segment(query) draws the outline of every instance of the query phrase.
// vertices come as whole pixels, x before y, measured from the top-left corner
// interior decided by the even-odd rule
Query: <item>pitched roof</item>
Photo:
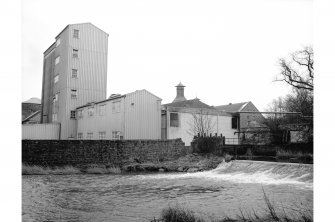
[[[41,112],[41,110],[39,110],[35,112],[30,115],[24,119],[23,118],[22,123],[28,122],[28,121],[37,115],[39,115]]]
[[[193,99],[191,100],[187,100],[176,102],[165,104],[163,104],[163,106],[170,107],[190,108],[199,108],[214,109],[214,108],[202,102],[198,99]]]
[[[101,103],[112,100],[117,99],[124,97],[126,97],[132,94],[138,93],[145,92],[155,97],[159,100],[163,100],[162,99],[150,92],[144,89],[140,90],[137,90],[133,92],[122,95],[120,94],[111,94],[109,97],[109,98],[99,101],[95,102],[90,102],[84,105],[78,107],[75,109],[79,109],[84,107],[89,106],[96,104]]]
[[[41,100],[38,98],[32,97],[34,98],[31,98],[28,100],[21,103],[28,103],[41,104]]]
[[[215,106],[215,109],[221,110],[227,112],[238,112],[242,110],[248,102],[241,102],[243,103],[226,104],[228,105]]]

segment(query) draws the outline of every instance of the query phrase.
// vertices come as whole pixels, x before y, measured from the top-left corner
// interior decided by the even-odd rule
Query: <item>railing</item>
[[[228,145],[236,145],[241,144],[241,139],[237,138],[225,138],[225,144]]]

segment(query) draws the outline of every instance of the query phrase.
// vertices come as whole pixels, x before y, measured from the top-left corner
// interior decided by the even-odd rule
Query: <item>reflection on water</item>
[[[300,206],[312,206],[313,198],[313,174],[311,165],[268,165],[260,163],[240,162],[231,164],[223,164],[213,171],[193,173],[174,173],[131,175],[55,175],[33,176],[23,176],[23,182],[22,186],[23,198],[22,202],[23,206],[23,221],[149,221],[155,217],[158,218],[162,209],[169,205],[179,204],[206,215],[218,218],[225,216],[234,216],[239,213],[240,209],[253,209],[259,212],[264,212],[265,206],[263,195],[263,188],[271,200],[280,206],[291,208],[296,208]]]

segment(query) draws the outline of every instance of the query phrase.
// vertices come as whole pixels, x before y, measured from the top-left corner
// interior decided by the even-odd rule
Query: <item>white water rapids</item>
[[[236,183],[252,183],[268,185],[273,185],[288,184],[297,185],[306,188],[313,188],[313,165],[309,164],[285,163],[268,162],[258,161],[236,160],[227,163],[223,161],[217,168],[209,171],[190,173],[182,173],[150,175],[145,175],[137,176],[141,179],[169,179],[192,178],[196,178],[205,180],[207,179],[221,181],[230,181]]]

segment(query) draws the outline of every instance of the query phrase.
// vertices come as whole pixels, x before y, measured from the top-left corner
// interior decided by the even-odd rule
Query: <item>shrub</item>
[[[185,209],[182,208],[178,206],[174,206],[176,207],[169,207],[165,209],[163,209],[162,214],[162,220],[166,222],[203,222],[205,221],[201,218],[196,217],[192,211]]]

